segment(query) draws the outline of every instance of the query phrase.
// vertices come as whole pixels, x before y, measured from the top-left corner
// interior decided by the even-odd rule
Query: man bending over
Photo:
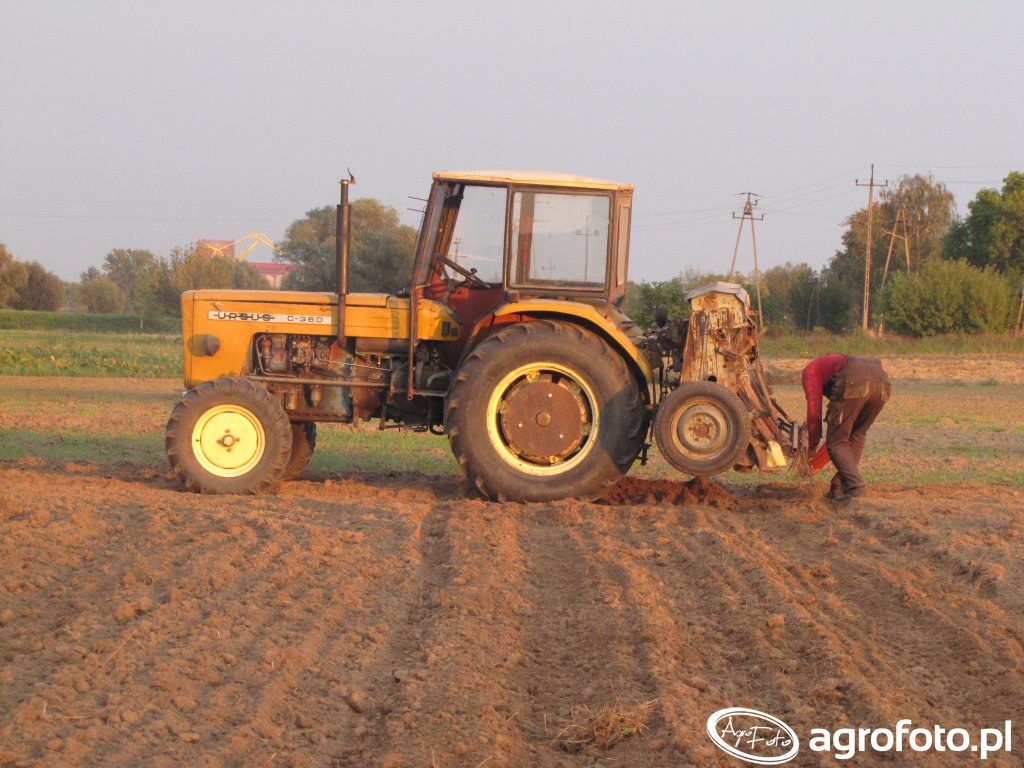
[[[865,485],[858,468],[863,452],[868,431],[890,396],[891,383],[879,360],[840,354],[829,354],[813,359],[802,371],[802,383],[807,403],[808,448],[813,452],[821,439],[822,397],[828,398],[829,403],[825,418],[828,427],[825,443],[814,458],[823,460],[825,451],[837,469],[827,498],[839,501],[865,495]]]

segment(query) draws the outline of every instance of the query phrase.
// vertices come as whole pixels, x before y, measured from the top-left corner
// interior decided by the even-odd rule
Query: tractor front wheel
[[[292,446],[292,429],[281,403],[262,386],[242,378],[222,377],[199,385],[186,393],[173,411],[167,425],[165,443],[166,451],[171,468],[191,491],[211,494],[252,494],[265,490],[281,478],[291,456]]]
[[[481,342],[467,358],[455,378],[448,405],[448,427],[452,450],[469,478],[485,496],[496,500],[547,501],[568,497],[595,498],[627,471],[643,445],[647,416],[637,385],[621,356],[592,332],[568,323],[540,320],[511,325]]]

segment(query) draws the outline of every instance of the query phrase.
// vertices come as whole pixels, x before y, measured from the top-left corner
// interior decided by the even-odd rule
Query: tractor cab
[[[435,173],[416,256],[412,300],[429,299],[445,305],[458,316],[467,334],[479,319],[503,303],[528,299],[570,300],[606,307],[625,295],[632,185],[570,175],[493,172],[445,172]]]

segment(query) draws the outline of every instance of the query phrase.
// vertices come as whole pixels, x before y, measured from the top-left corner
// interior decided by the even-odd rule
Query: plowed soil
[[[1024,727],[1024,502],[1018,486],[875,483],[871,496],[843,506],[824,500],[825,484],[784,479],[744,485],[627,478],[602,501],[527,505],[488,503],[457,474],[308,472],[264,497],[205,497],[186,493],[160,462],[131,460],[100,450],[75,462],[21,456],[0,463],[0,766],[487,766],[738,766],[703,733],[708,715],[727,706],[753,707],[780,717],[802,735],[817,727],[891,727],[903,717],[928,727]],[[31,405],[18,410],[19,427],[39,431],[49,424],[55,440],[92,422],[96,430],[159,435],[173,399],[174,382],[137,383],[133,402],[80,416],[73,405],[33,416]],[[859,755],[851,762],[804,750],[791,765],[965,765],[979,762],[975,754]],[[1020,766],[1020,734],[1013,753],[992,757],[984,765]]]

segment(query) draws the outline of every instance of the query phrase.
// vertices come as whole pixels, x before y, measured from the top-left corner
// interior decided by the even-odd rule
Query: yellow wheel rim
[[[239,477],[252,470],[263,457],[266,447],[266,436],[260,421],[251,411],[236,405],[221,405],[206,411],[197,422],[192,433],[193,452],[200,465],[207,471],[219,477]]]
[[[580,464],[594,448],[599,430],[600,413],[597,404],[597,400],[589,384],[575,371],[563,365],[552,362],[535,362],[515,368],[506,375],[490,393],[487,408],[487,433],[492,445],[504,462],[523,472],[538,476],[549,476],[561,474],[572,470]],[[578,389],[582,401],[585,405],[586,416],[581,425],[582,441],[572,454],[551,463],[545,463],[525,458],[516,451],[502,429],[501,423],[502,407],[506,398],[518,383],[525,379],[550,376],[558,377]]]

